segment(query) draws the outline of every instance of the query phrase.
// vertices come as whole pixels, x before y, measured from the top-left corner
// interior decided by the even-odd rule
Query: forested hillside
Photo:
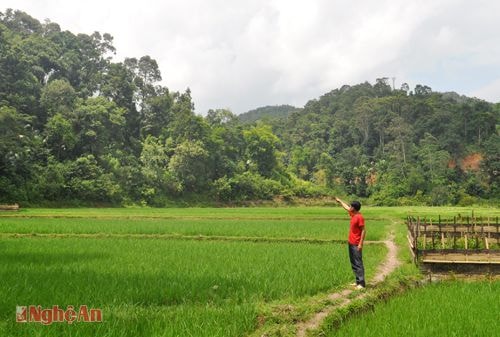
[[[23,12],[8,10],[0,14],[0,202],[28,204],[142,204],[162,206],[174,201],[202,201],[236,202],[274,198],[315,197],[334,193],[366,199],[373,204],[470,204],[476,202],[495,202],[499,200],[500,144],[499,130],[500,105],[451,93],[438,93],[423,85],[417,85],[411,92],[406,84],[399,90],[392,89],[385,79],[378,79],[375,85],[367,83],[335,89],[283,118],[272,118],[265,122],[243,123],[228,110],[211,110],[204,116],[195,114],[190,91],[173,92],[160,84],[161,76],[157,62],[149,56],[113,61],[113,38],[108,34],[74,34],[49,21],[42,23]]]
[[[500,145],[499,128],[500,105],[462,96],[455,93],[434,93],[428,86],[417,85],[412,92],[405,83],[400,90],[392,90],[386,78],[377,79],[375,86],[365,83],[353,86],[344,86],[307,103],[303,110],[288,117],[286,124],[276,123],[276,134],[281,138],[288,157],[288,169],[299,178],[312,181],[317,184],[332,187],[343,187],[348,194],[370,198],[378,204],[420,203],[441,204],[473,202],[470,197],[499,198]]]
[[[271,119],[282,118],[286,118],[292,113],[300,109],[290,105],[282,105],[278,106],[268,106],[255,109],[249,111],[239,115],[238,116],[239,121],[244,123],[248,123],[255,122],[259,120],[265,121]]]

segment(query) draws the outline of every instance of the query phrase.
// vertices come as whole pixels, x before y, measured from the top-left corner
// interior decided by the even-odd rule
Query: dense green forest
[[[238,115],[238,120],[244,123],[252,123],[258,120],[265,121],[267,122],[269,119],[284,118],[288,117],[291,114],[299,110],[300,109],[290,105],[281,105],[279,106],[268,106],[262,107],[255,109],[249,111]]]
[[[496,203],[499,199],[500,145],[499,129],[500,105],[451,93],[439,93],[424,85],[418,85],[412,90],[404,83],[400,89],[392,88],[384,77],[375,82],[342,87],[310,101],[302,109],[276,108],[277,113],[267,110],[265,120],[241,121],[228,110],[210,110],[202,116],[195,113],[190,91],[173,92],[160,84],[162,78],[157,62],[150,57],[127,58],[122,62],[113,61],[113,38],[108,34],[74,34],[49,21],[42,23],[23,12],[8,10],[0,14],[0,202],[30,205],[125,205],[132,204],[162,206],[175,202],[237,203],[252,200],[293,200],[297,197],[318,197],[337,194],[359,198],[372,204],[386,205],[417,204],[443,205],[448,204]]]

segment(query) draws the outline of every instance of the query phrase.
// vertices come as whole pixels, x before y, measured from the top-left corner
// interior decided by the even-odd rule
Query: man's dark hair
[[[361,208],[361,203],[358,201],[353,201],[351,204],[352,207],[357,211],[359,211]]]

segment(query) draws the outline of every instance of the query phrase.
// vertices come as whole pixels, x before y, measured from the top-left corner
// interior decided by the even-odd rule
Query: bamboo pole
[[[453,238],[453,247],[455,250],[456,246],[456,235],[454,235]],[[456,216],[454,216],[454,232],[456,232]]]
[[[479,248],[479,236],[477,232],[476,231],[476,236],[475,234],[476,240],[476,249]],[[475,226],[478,226],[478,223],[476,217],[474,220],[475,222]]]
[[[418,260],[418,251],[417,240],[420,221],[420,217],[417,217],[417,221],[415,230],[415,234],[413,240],[414,238],[415,255],[415,259]]]
[[[435,249],[435,233],[433,233],[431,237],[432,237],[432,249]]]
[[[498,215],[496,218],[496,222],[495,222],[497,234],[496,237],[496,242],[498,246],[499,244],[499,224],[498,219],[499,221]]]

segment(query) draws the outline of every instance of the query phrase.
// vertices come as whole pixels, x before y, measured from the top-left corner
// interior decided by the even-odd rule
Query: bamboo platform
[[[500,252],[461,252],[463,253],[455,252],[449,252],[443,253],[439,251],[437,252],[431,252],[427,251],[421,253],[421,263],[439,263],[462,264],[500,264]]]
[[[485,266],[489,272],[500,270],[500,226],[497,218],[478,218],[473,217],[456,217],[452,219],[435,221],[409,217],[407,221],[408,233],[407,238],[415,263],[429,269],[436,267],[452,270],[454,265],[458,269],[462,269],[466,265],[469,270],[477,266]]]

